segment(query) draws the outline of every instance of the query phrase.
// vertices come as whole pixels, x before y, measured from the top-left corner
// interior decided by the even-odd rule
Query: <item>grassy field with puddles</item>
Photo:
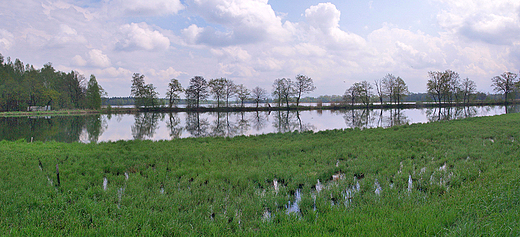
[[[93,144],[46,142],[0,141],[0,235],[75,235],[80,236],[103,235],[157,235],[174,236],[195,235],[285,236],[289,235],[382,236],[478,236],[483,235],[520,236],[520,114],[506,115],[372,129],[354,129],[227,138],[192,138],[167,141],[123,141]]]

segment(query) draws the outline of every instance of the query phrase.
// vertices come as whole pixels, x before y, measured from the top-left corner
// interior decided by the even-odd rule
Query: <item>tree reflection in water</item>
[[[181,120],[177,114],[178,113],[169,113],[169,120],[168,120],[166,125],[169,130],[169,134],[170,138],[174,139],[179,138],[181,137],[183,129],[184,128],[180,126],[181,122]]]
[[[426,112],[425,112],[429,122],[432,122],[446,120],[460,119],[465,118],[472,117],[476,116],[477,112],[477,108],[475,107],[436,107],[434,108],[430,108],[426,109]],[[486,107],[488,108],[483,108],[483,110],[488,110],[488,111],[492,108],[490,107]]]
[[[261,130],[267,126],[268,116],[269,114],[266,112],[262,112],[256,111],[253,115],[251,120],[252,124],[252,126],[256,131],[260,131]]]
[[[102,116],[98,114],[98,115],[87,116],[86,119],[86,128],[88,136],[88,141],[91,143],[97,143],[99,139],[99,138],[102,134],[107,128],[108,124],[106,120],[102,118]]]
[[[297,131],[303,132],[304,131],[315,130],[316,128],[315,126],[309,123],[302,123],[300,116],[298,111],[274,111],[274,117],[273,126],[278,133],[283,133]]]
[[[209,136],[208,130],[209,128],[209,123],[207,119],[201,119],[200,117],[200,113],[198,112],[188,112],[186,118],[186,124],[185,128],[192,136],[193,137],[204,137]]]
[[[373,110],[365,109],[361,110],[348,110],[338,111],[338,113],[343,113],[343,117],[345,121],[346,126],[350,128],[360,128],[362,129],[378,127],[389,127],[401,125],[409,123],[409,119],[401,110],[397,109],[389,109],[385,110],[381,109],[377,110]]]
[[[154,136],[155,132],[158,127],[158,122],[159,118],[164,120],[164,114],[160,113],[139,113],[135,114],[135,122],[133,126],[131,127],[132,135],[135,140],[142,140],[147,138],[151,138]]]

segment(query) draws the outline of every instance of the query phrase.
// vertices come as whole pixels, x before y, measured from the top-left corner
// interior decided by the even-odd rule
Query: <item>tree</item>
[[[145,84],[144,78],[145,76],[138,73],[134,73],[132,79],[131,94],[134,98],[136,108],[143,107],[150,107],[148,106],[154,107],[158,104],[157,102],[159,93],[154,90],[157,88],[152,85],[154,84]]]
[[[383,79],[376,79],[374,82],[374,83],[376,87],[376,92],[380,102],[381,107],[383,104],[383,99],[385,95],[384,96],[383,85]]]
[[[256,104],[256,108],[260,107],[259,106],[260,101],[261,101],[266,98],[267,92],[266,90],[257,86],[251,91],[252,93],[252,97],[254,101]]]
[[[351,106],[354,106],[355,102],[359,99],[360,94],[359,93],[360,91],[359,86],[360,88],[360,83],[355,83],[345,91],[343,98],[345,101],[349,101],[351,102]]]
[[[438,102],[440,106],[442,100],[444,81],[443,83],[444,78],[443,77],[444,73],[439,71],[430,71],[429,73],[428,71],[429,78],[430,78],[427,83],[427,93],[431,95],[435,102]]]
[[[134,73],[132,77],[131,96],[134,97],[135,102],[135,106],[138,108],[144,106],[145,86],[144,76],[139,73]]]
[[[208,88],[208,84],[206,80],[201,76],[196,76],[192,78],[191,78],[189,87],[186,89],[185,94],[186,92],[186,97],[190,106],[196,103],[196,107],[199,108],[200,102],[201,100],[205,100],[209,95]]]
[[[391,105],[393,101],[394,103],[394,92],[396,80],[397,79],[394,75],[390,74],[387,74],[382,80],[382,90],[388,97]]]
[[[283,78],[279,79],[276,79],[274,83],[273,84],[273,95],[277,101],[279,107],[281,106],[283,101],[285,101],[288,109],[289,107],[289,102],[290,98],[293,94],[293,88],[291,80],[287,78]]]
[[[91,74],[89,82],[88,83],[86,92],[87,108],[96,110],[101,108],[101,96],[103,92],[103,90],[99,84],[98,84],[95,76]]]
[[[226,96],[226,87],[227,79],[223,78],[218,78],[220,79],[211,79],[208,84],[209,88],[210,86],[211,91],[210,91],[213,96],[217,101],[217,107],[221,106],[220,105],[220,100]]]
[[[500,75],[492,78],[492,86],[494,87],[494,91],[496,92],[500,92],[504,93],[504,101],[507,105],[508,95],[509,94],[515,91],[515,86],[519,84],[518,74],[510,72],[505,72]]]
[[[370,98],[372,94],[372,89],[373,89],[372,85],[368,82],[367,81],[363,81],[360,83],[356,83],[356,90],[358,90],[357,94],[358,94],[363,104],[365,104],[368,108],[368,106],[370,102]]]
[[[462,80],[461,85],[462,95],[463,99],[463,103],[465,104],[469,102],[471,95],[472,95],[476,93],[476,83],[468,78],[466,78]]]
[[[225,90],[224,94],[226,101],[226,107],[229,107],[229,98],[233,97],[236,93],[236,86],[232,80],[228,80],[225,78],[224,77],[225,83],[225,87],[224,92]]]
[[[302,95],[314,91],[316,88],[313,83],[313,80],[309,77],[300,74],[296,76],[296,79],[293,86],[296,97],[296,106],[298,106]]]
[[[397,104],[400,104],[403,97],[409,94],[408,88],[406,84],[402,78],[398,77],[397,77],[394,84],[393,94],[394,100]]]
[[[249,90],[242,84],[241,84],[236,87],[236,93],[237,97],[241,102],[241,107],[243,107],[244,101],[245,100],[248,98],[249,98],[250,94]]]
[[[180,82],[176,79],[171,79],[168,85],[168,89],[166,93],[166,97],[168,98],[169,104],[169,108],[173,108],[172,107],[180,97],[180,94],[178,94],[184,91],[184,90],[182,87]]]

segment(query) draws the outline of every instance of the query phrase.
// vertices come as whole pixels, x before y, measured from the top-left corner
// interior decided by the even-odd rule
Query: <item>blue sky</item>
[[[455,70],[463,78],[475,80],[479,91],[491,92],[491,78],[506,71],[518,72],[520,59],[520,0],[490,0],[350,1],[279,0],[275,1],[259,0],[108,0],[95,1],[85,0],[47,0],[43,1],[21,0],[4,0],[0,9],[0,54],[40,67],[50,61],[56,69],[63,71],[75,70],[87,76],[94,74],[110,96],[126,96],[130,95],[131,75],[136,72],[144,74],[147,83],[153,83],[162,97],[171,78],[178,78],[185,88],[191,77],[200,75],[208,79],[225,77],[249,88],[259,86],[271,91],[273,80],[284,77],[293,78],[298,74],[304,74],[314,79],[317,89],[310,96],[329,94],[341,95],[351,84],[364,80],[371,82],[390,73],[403,78],[412,92],[425,92],[429,71]]]

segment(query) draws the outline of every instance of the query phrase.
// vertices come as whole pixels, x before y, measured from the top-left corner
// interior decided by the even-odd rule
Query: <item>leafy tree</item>
[[[395,103],[400,104],[402,99],[403,98],[409,94],[408,87],[402,78],[398,77],[397,77],[394,84],[393,94],[394,102],[397,102]]]
[[[259,106],[260,101],[261,101],[266,98],[267,94],[267,91],[264,89],[257,86],[251,91],[253,100],[256,104],[256,108],[260,107]]]
[[[217,107],[220,107],[220,100],[226,96],[226,89],[227,79],[223,78],[218,78],[220,79],[211,79],[208,84],[208,85],[210,88],[210,92],[217,101]]]
[[[496,92],[500,92],[504,93],[504,101],[507,105],[508,95],[516,90],[516,86],[517,84],[518,86],[519,82],[518,74],[510,72],[505,72],[500,75],[492,78],[492,86],[494,87],[494,91]]]
[[[365,81],[360,82],[362,83],[356,83],[356,89],[359,91],[357,92],[363,104],[364,104],[367,106],[369,105],[371,96],[372,96],[372,91],[373,87],[372,86],[369,82]]]
[[[428,71],[429,78],[430,78],[427,83],[427,93],[431,95],[435,102],[441,103],[444,89],[443,88],[445,85],[444,79],[445,81],[444,73],[439,71],[430,71],[429,73]]]
[[[92,109],[96,109],[96,110],[101,108],[101,96],[103,92],[103,90],[99,85],[97,82],[95,75],[91,75],[87,87],[86,95],[87,103],[87,108]]]
[[[376,92],[380,102],[381,107],[383,104],[383,100],[385,95],[383,89],[383,79],[376,79],[374,82],[374,84],[376,88]]]
[[[314,91],[316,88],[313,83],[313,80],[309,77],[300,74],[296,76],[296,79],[293,86],[294,86],[294,90],[296,98],[296,106],[298,106],[302,95]]]
[[[241,84],[236,87],[236,93],[237,97],[241,102],[241,107],[243,107],[244,101],[245,100],[248,98],[249,98],[250,94],[249,90],[242,84]]]
[[[460,84],[460,78],[459,74],[455,72],[450,70],[443,71],[445,72],[435,71],[437,72],[431,71],[428,73],[430,78],[427,83],[427,88],[428,92],[432,97],[439,105],[443,102],[450,102],[454,100],[458,100],[461,93]]]
[[[343,97],[344,101],[350,101],[352,106],[354,105],[357,100],[358,100],[360,95],[359,92],[359,83],[354,83],[353,85],[348,88],[345,92]]]
[[[145,84],[144,78],[145,76],[138,73],[134,73],[132,79],[131,96],[133,96],[135,101],[135,105],[137,108],[144,107],[154,107],[158,104],[157,102],[159,93],[154,90],[157,88],[152,85],[154,84]]]
[[[208,88],[208,84],[205,79],[201,76],[196,76],[192,78],[191,78],[189,87],[186,89],[185,94],[186,92],[186,97],[190,106],[196,103],[196,107],[199,108],[200,102],[201,100],[205,100],[209,95]]]
[[[166,93],[166,95],[168,99],[169,104],[169,108],[173,108],[172,107],[180,97],[179,93],[183,92],[184,90],[182,87],[180,82],[176,79],[171,79],[168,85],[168,90]]]

